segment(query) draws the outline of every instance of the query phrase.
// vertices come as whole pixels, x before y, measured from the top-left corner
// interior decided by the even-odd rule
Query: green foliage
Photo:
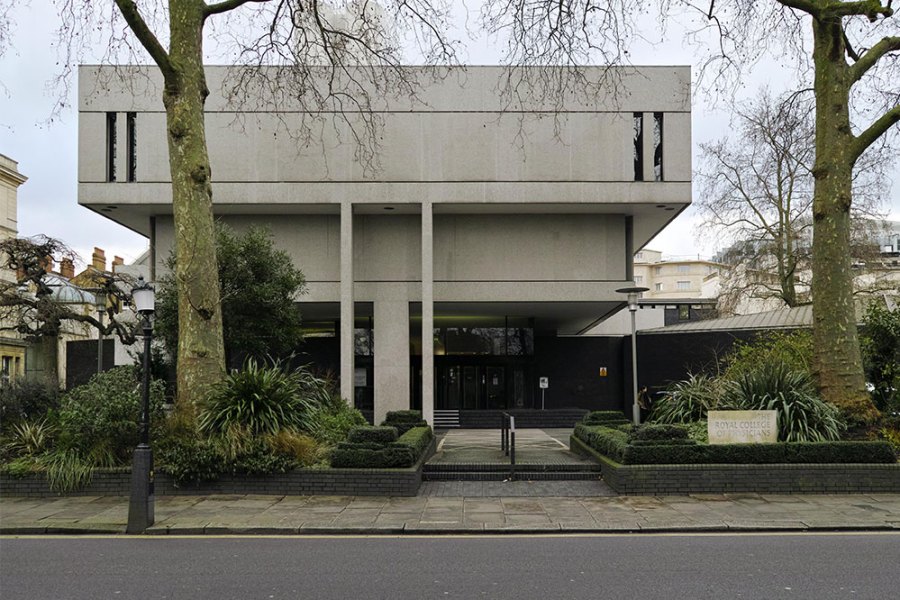
[[[692,444],[628,444],[626,433],[603,427],[592,427],[579,424],[572,435],[599,453],[623,464],[794,464],[801,463],[824,464],[873,463],[895,463],[896,459],[890,445],[885,442],[788,442],[772,444],[740,444],[718,445]]]
[[[594,411],[587,414],[581,421],[586,425],[605,425],[628,424],[630,422],[622,412],[618,411]]]
[[[237,234],[225,225],[216,224],[216,253],[222,296],[222,311],[226,359],[229,365],[248,356],[261,360],[268,356],[285,356],[293,352],[302,337],[300,314],[295,304],[295,297],[305,292],[305,280],[301,271],[296,268],[287,253],[276,248],[268,230],[264,228],[252,227],[243,234]],[[174,356],[177,351],[178,335],[178,309],[174,270],[177,257],[173,254],[166,260],[167,274],[161,278],[157,298],[156,329],[165,341],[169,352]]]
[[[317,441],[310,436],[289,431],[283,430],[275,434],[271,434],[265,437],[265,443],[274,453],[290,458],[298,464],[307,467],[318,463],[322,457],[321,447]]]
[[[865,314],[863,331],[860,339],[867,379],[874,386],[873,401],[878,409],[885,412],[900,412],[900,307],[889,310],[879,303],[872,302],[868,307]]]
[[[399,411],[389,411],[385,419],[381,425],[395,427],[401,436],[412,428],[419,427],[428,427],[427,422],[422,419],[420,411],[412,410],[403,410]]]
[[[176,484],[194,483],[217,480],[223,473],[225,468],[224,458],[213,444],[208,440],[201,437],[191,436],[179,437],[175,436],[156,446],[156,463],[175,480]]]
[[[689,374],[688,379],[674,383],[667,388],[666,392],[654,405],[649,420],[656,423],[681,424],[688,423],[705,419],[708,411],[722,408],[722,399],[723,391],[721,382],[704,374]]]
[[[410,447],[417,461],[427,450],[434,438],[432,429],[427,425],[425,426],[415,427],[409,430],[399,437],[394,445]]]
[[[312,411],[308,420],[309,426],[308,431],[320,443],[327,446],[332,446],[347,439],[349,432],[356,427],[367,426],[367,421],[361,412],[350,406],[338,397],[338,401],[327,406],[321,406]]]
[[[646,423],[636,427],[632,431],[628,440],[632,442],[636,440],[649,441],[683,440],[688,438],[688,431],[686,427],[679,425]]]
[[[88,485],[91,481],[95,464],[76,449],[59,448],[41,458],[41,462],[47,473],[48,484],[53,491],[63,493],[81,488]]]
[[[40,472],[45,469],[39,460],[33,457],[27,456],[23,456],[0,465],[0,473],[15,478],[24,478]]]
[[[412,448],[406,446],[392,445],[380,447],[374,444],[363,444],[342,442],[331,453],[331,466],[335,468],[403,468],[412,466],[416,461]]]
[[[704,420],[690,423],[685,425],[688,431],[690,439],[691,439],[699,443],[707,444],[709,440],[708,437],[708,422]]]
[[[75,451],[85,460],[92,462],[98,466],[111,466],[115,464],[127,464],[138,441],[142,401],[140,383],[137,377],[138,371],[133,365],[115,368],[95,375],[85,384],[75,388],[63,396],[58,416],[58,426],[59,434],[57,444],[58,449]],[[151,383],[150,398],[151,422],[159,422],[163,414],[164,385],[157,380]]]
[[[789,333],[774,331],[758,335],[750,342],[739,342],[725,358],[721,377],[726,380],[736,380],[747,373],[771,368],[784,364],[794,371],[811,374],[813,351],[813,345],[811,333],[802,329]]]
[[[258,363],[256,359],[250,358],[245,361],[243,370],[233,371],[212,387],[199,412],[199,429],[205,434],[221,434],[236,426],[248,429],[252,434],[276,433],[281,429],[308,430],[308,415],[316,403],[324,384],[311,375],[305,367],[291,371],[284,362],[277,361],[270,366]]]
[[[20,378],[14,381],[0,383],[0,425],[4,429],[14,424],[27,420],[43,419],[49,412],[59,407],[59,390],[49,385],[43,380],[31,380]]]
[[[817,398],[811,378],[807,373],[793,370],[785,363],[774,363],[766,368],[747,371],[729,385],[726,393],[730,405],[743,410],[778,410],[779,440],[791,442],[838,440],[846,427],[838,408]]]
[[[397,429],[393,427],[381,426],[364,426],[355,428],[348,433],[347,441],[353,443],[372,443],[384,445],[396,441],[398,437]]]
[[[11,430],[7,450],[15,456],[34,457],[44,453],[50,449],[56,429],[45,420],[40,421],[16,423]]]

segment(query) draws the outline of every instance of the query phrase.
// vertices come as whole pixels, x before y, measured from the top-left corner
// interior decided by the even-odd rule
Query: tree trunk
[[[175,273],[178,294],[179,336],[177,359],[177,401],[182,408],[192,407],[202,397],[208,385],[219,380],[225,369],[220,293],[215,248],[214,218],[212,209],[211,172],[205,134],[204,108],[208,90],[206,84],[202,53],[203,3],[196,0],[170,2],[171,61],[175,73],[166,77],[164,95],[173,196],[176,263]]]
[[[814,42],[816,117],[816,157],[814,170],[815,184],[813,203],[812,285],[814,354],[813,367],[823,399],[839,407],[851,420],[869,422],[877,418],[878,413],[865,389],[865,382],[858,339],[855,309],[853,298],[850,247],[850,209],[852,197],[852,172],[854,159],[850,154],[853,140],[849,117],[849,94],[850,84],[840,17],[829,19],[813,20]]]

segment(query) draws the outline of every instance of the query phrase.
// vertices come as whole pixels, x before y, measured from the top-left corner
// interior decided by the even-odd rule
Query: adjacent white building
[[[280,113],[243,111],[228,104],[221,92],[225,67],[208,69],[207,134],[212,167],[215,215],[236,229],[265,224],[306,275],[310,292],[299,299],[310,334],[310,356],[339,370],[342,394],[381,419],[386,411],[420,406],[428,420],[467,411],[540,408],[537,379],[553,372],[548,407],[608,408],[621,406],[624,381],[614,363],[622,354],[612,347],[593,364],[584,356],[582,334],[622,307],[624,298],[614,290],[634,284],[634,255],[691,201],[690,74],[688,67],[621,68],[617,88],[586,103],[567,99],[561,110],[535,103],[507,111],[497,92],[501,68],[471,67],[426,85],[421,103],[389,98],[382,103],[381,168],[374,176],[355,160],[352,142],[325,126],[320,146],[298,148],[281,124],[296,107],[279,106]],[[108,77],[104,67],[85,66],[80,69],[79,118],[79,203],[150,238],[152,271],[157,276],[173,244],[171,190],[160,77],[135,67],[126,81]],[[559,360],[566,351],[577,354],[577,360]]]

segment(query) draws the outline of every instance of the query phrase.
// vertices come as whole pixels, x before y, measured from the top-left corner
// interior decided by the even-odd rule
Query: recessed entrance
[[[436,360],[435,408],[439,410],[499,410],[513,408],[530,408],[531,404],[528,399],[529,364],[506,364],[483,362],[470,359],[465,361],[448,357],[443,360]]]

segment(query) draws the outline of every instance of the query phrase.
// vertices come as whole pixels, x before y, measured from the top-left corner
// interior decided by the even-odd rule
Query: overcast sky
[[[57,56],[52,37],[55,14],[49,0],[32,0],[20,3],[13,13],[15,28],[11,41],[13,46],[0,61],[0,81],[5,88],[0,90],[0,152],[17,161],[21,172],[30,179],[19,188],[18,223],[21,236],[44,234],[64,240],[87,261],[94,246],[105,248],[108,259],[117,254],[129,262],[146,250],[147,240],[77,204],[77,112],[71,108],[55,123],[47,124],[56,91],[49,88],[49,81],[58,72]],[[711,255],[716,249],[715,240],[699,241],[695,234],[696,217],[690,208],[648,245],[670,256]],[[722,107],[712,110],[709,99],[695,93],[693,108],[694,164],[696,168],[699,144],[722,136],[729,128],[728,114]],[[674,40],[661,45],[642,44],[632,49],[633,64],[697,64],[695,53],[680,42],[677,28],[669,28],[668,37]],[[754,96],[761,86],[768,85],[776,92],[784,90],[792,74],[773,62],[756,71],[751,81],[747,80],[741,93],[745,99]],[[467,62],[471,64],[496,64],[499,60],[498,43],[485,39],[468,42]],[[892,172],[894,181],[885,206],[893,219],[900,218],[900,173],[900,167]],[[68,104],[74,106],[74,93]]]

